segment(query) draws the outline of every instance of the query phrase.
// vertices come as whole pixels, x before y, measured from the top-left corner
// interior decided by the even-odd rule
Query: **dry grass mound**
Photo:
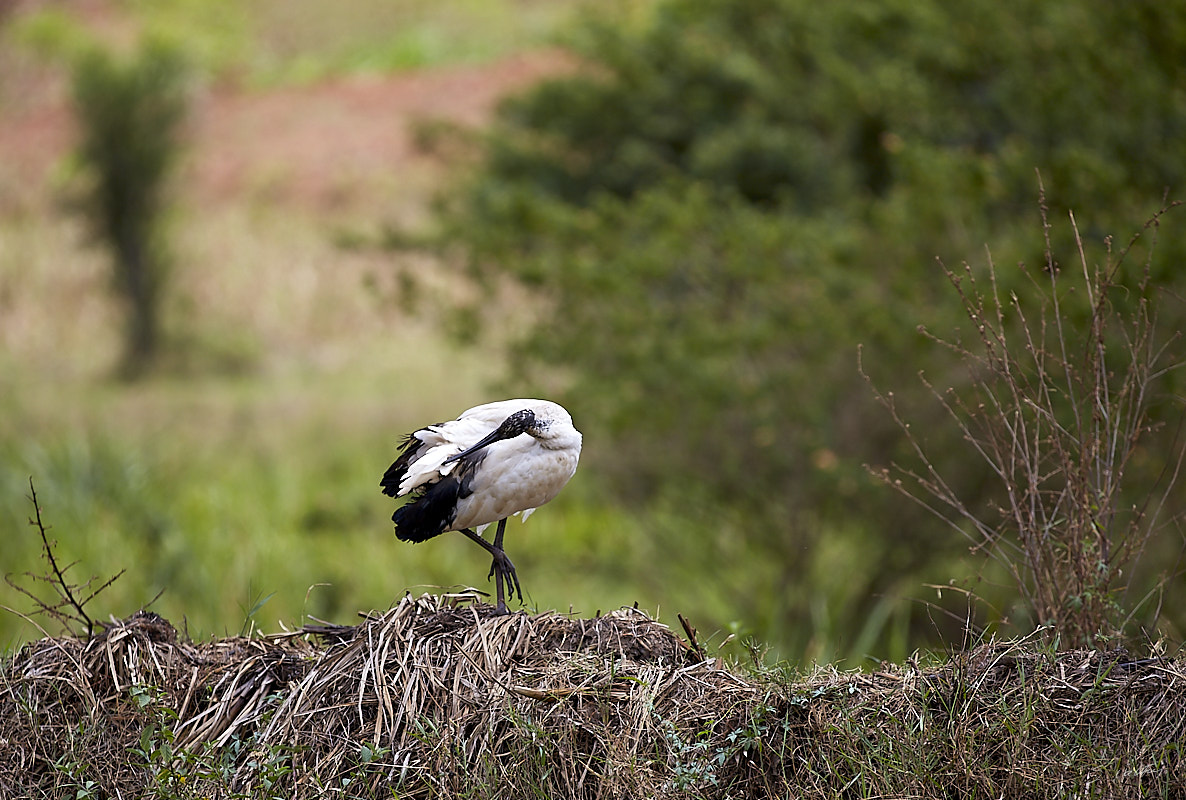
[[[495,616],[473,594],[404,598],[396,607],[355,627],[323,626],[269,638],[187,642],[163,619],[147,612],[113,624],[92,639],[45,638],[4,659],[0,673],[0,797],[577,797],[581,798],[801,796],[1185,797],[1186,660],[1134,659],[1122,651],[1037,652],[1018,643],[986,645],[931,666],[890,666],[873,673],[746,671],[700,655],[666,627],[633,608],[586,620],[556,614]]]

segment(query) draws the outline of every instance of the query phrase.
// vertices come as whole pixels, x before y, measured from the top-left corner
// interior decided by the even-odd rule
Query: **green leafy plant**
[[[240,629],[240,636],[249,636],[254,632],[256,625],[254,617],[274,596],[275,592],[264,594],[262,590],[256,591],[249,584],[248,589],[249,605],[240,604],[240,609],[243,613],[243,622]]]

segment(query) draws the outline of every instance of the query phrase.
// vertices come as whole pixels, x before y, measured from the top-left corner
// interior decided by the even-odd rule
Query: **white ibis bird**
[[[497,613],[507,614],[503,589],[523,600],[515,568],[502,548],[506,519],[519,513],[524,521],[535,509],[554,498],[576,472],[583,438],[566,410],[555,402],[533,399],[513,399],[476,406],[462,413],[456,420],[427,426],[406,436],[398,457],[385,473],[380,484],[384,494],[393,497],[410,496],[410,501],[396,509],[392,517],[399,540],[419,543],[449,531],[459,531],[488,551],[493,558],[490,574],[496,582]],[[492,544],[481,536],[482,529],[495,522],[499,524]]]

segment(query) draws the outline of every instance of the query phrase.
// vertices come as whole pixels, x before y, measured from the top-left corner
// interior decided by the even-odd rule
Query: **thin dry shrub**
[[[967,382],[959,388],[941,388],[919,375],[961,434],[970,456],[988,466],[999,499],[989,509],[972,508],[944,475],[891,393],[874,392],[905,436],[920,465],[875,469],[874,475],[931,510],[972,543],[972,551],[986,553],[1006,570],[1038,625],[1067,646],[1091,646],[1098,640],[1133,633],[1133,622],[1155,620],[1159,606],[1148,612],[1170,575],[1139,597],[1125,597],[1150,539],[1178,524],[1166,510],[1186,456],[1179,423],[1170,428],[1152,412],[1165,376],[1183,364],[1179,331],[1164,336],[1157,326],[1157,291],[1151,280],[1149,260],[1126,277],[1126,259],[1139,239],[1150,236],[1149,259],[1164,208],[1117,255],[1109,245],[1105,264],[1090,265],[1072,214],[1070,224],[1078,250],[1078,266],[1065,270],[1054,257],[1044,199],[1041,203],[1047,260],[1036,272],[1021,265],[1026,280],[1020,290],[1004,296],[990,255],[985,287],[968,264],[959,272],[943,267],[975,332],[969,339],[945,339],[921,328],[932,340],[954,352],[967,368]],[[1133,457],[1157,434],[1171,443],[1151,451],[1170,454],[1159,476],[1131,471]]]
[[[30,499],[34,516],[28,519],[29,525],[37,529],[42,547],[42,557],[48,571],[40,575],[28,572],[21,576],[31,585],[25,585],[6,573],[4,580],[11,587],[32,601],[34,606],[34,615],[40,615],[53,620],[66,632],[75,632],[85,626],[87,639],[92,636],[96,623],[87,612],[86,606],[124,574],[122,570],[95,588],[96,577],[79,584],[72,583],[66,575],[76,563],[71,563],[61,566],[54,549],[57,544],[48,537],[49,528],[44,522],[33,479],[29,478]],[[49,586],[56,597],[48,600],[42,598],[34,588],[39,585]]]
[[[91,640],[46,637],[0,663],[0,797],[76,796],[80,785],[108,797],[564,797],[568,798],[973,796],[1049,798],[1082,795],[1115,797],[1186,796],[1182,741],[1186,740],[1186,659],[1130,658],[1125,652],[1036,650],[1030,642],[990,643],[933,666],[885,665],[868,675],[821,668],[804,677],[741,670],[701,656],[664,626],[632,608],[588,620],[553,614],[496,616],[471,594],[411,598],[355,627],[321,627],[274,637],[185,643],[167,622],[149,613],[114,622]],[[145,757],[145,736],[172,744]]]

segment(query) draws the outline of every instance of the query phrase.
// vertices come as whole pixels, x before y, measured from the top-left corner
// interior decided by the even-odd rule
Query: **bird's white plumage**
[[[392,513],[396,536],[403,541],[422,542],[449,531],[459,531],[487,551],[492,558],[490,576],[494,579],[497,600],[494,614],[506,614],[505,591],[524,599],[516,571],[503,546],[506,518],[519,513],[525,519],[538,507],[555,497],[576,471],[583,439],[566,411],[557,404],[544,400],[514,399],[476,406],[464,412],[454,421],[428,426],[409,435],[400,446],[400,452],[379,483],[385,495],[409,499]],[[481,529],[497,521],[498,527],[492,542],[480,536]]]
[[[532,410],[537,423],[534,431],[492,443],[484,449],[484,457],[470,479],[471,494],[459,500],[451,529],[481,528],[515,514],[520,514],[524,520],[537,508],[555,497],[573,475],[578,463],[582,440],[568,413],[562,406],[549,401],[529,399],[512,399],[477,406],[466,411],[453,421],[429,426],[414,433],[413,437],[422,443],[399,485],[398,497],[452,473],[462,462],[456,461],[446,464],[446,460],[466,450],[494,431],[511,415],[522,410]]]

